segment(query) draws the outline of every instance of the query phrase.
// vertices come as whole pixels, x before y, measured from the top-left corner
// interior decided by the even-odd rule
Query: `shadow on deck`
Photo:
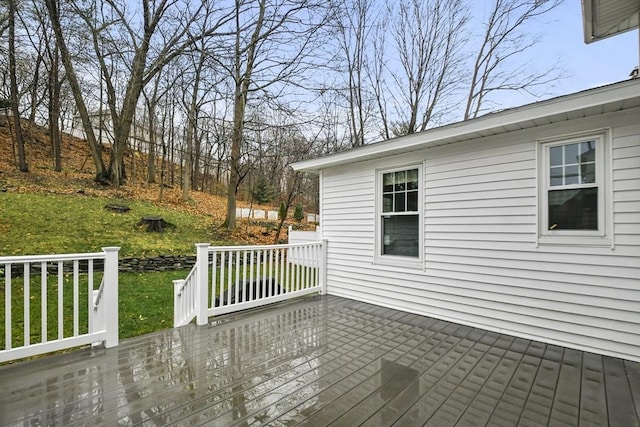
[[[187,326],[122,341],[116,349],[86,349],[0,367],[0,424],[5,425],[261,425],[288,426],[300,423],[315,426],[392,425],[476,426],[485,425],[557,425],[638,426],[640,417],[640,364],[513,337],[332,296],[303,298],[222,318],[205,327]]]

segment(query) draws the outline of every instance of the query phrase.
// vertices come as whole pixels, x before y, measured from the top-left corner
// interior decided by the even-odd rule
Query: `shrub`
[[[276,189],[262,176],[258,178],[258,179],[253,190],[253,197],[258,203],[263,204],[268,203],[272,201],[276,194]]]
[[[278,219],[281,221],[287,220],[286,219],[288,213],[288,209],[285,203],[283,202],[281,202],[279,208],[278,215]]]
[[[304,215],[303,208],[302,204],[297,204],[295,208],[294,214],[293,216],[296,221],[300,222],[304,219]]]

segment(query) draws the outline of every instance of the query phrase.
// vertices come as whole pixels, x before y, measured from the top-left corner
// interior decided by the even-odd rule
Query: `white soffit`
[[[583,23],[585,43],[590,43],[639,27],[640,15],[640,0],[582,0]]]
[[[581,117],[586,117],[640,106],[640,79],[631,79],[625,81],[605,86],[489,114],[473,119],[451,124],[406,136],[371,144],[322,157],[300,161],[291,165],[295,170],[313,172],[326,168],[398,154],[410,152],[426,148],[477,138],[488,135],[496,135],[517,130],[530,128],[544,124],[555,123]]]

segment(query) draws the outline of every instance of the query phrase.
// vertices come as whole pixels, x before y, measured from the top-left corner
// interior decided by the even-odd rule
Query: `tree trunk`
[[[49,133],[52,145],[52,150],[54,161],[54,170],[60,173],[62,169],[61,162],[61,135],[59,127],[60,113],[60,92],[59,69],[59,55],[57,49],[53,49],[50,53],[51,63],[49,73],[49,104],[48,108],[49,126]]]
[[[60,54],[77,108],[81,119],[94,164],[96,169],[95,180],[99,182],[107,182],[108,178],[105,165],[101,154],[101,150],[96,140],[95,136],[86,105],[82,97],[82,91],[79,83],[71,60],[71,56],[63,37],[58,10],[58,0],[46,0],[46,4]]]
[[[18,151],[19,170],[22,172],[29,172],[26,160],[24,143],[21,125],[19,106],[19,99],[17,83],[15,49],[15,31],[16,9],[16,0],[8,0],[9,10],[9,61],[10,87],[11,104],[13,120],[14,136]]]
[[[246,50],[246,69],[241,73],[242,51],[240,38],[239,5],[236,5],[236,26],[237,30],[235,52],[235,84],[233,126],[231,139],[232,143],[230,157],[230,167],[227,191],[227,211],[225,223],[228,231],[234,231],[236,222],[236,197],[238,188],[242,178],[240,167],[241,148],[243,137],[245,109],[256,56],[256,51],[264,20],[266,5],[264,0],[259,3],[259,12],[248,48]]]
[[[236,196],[241,177],[240,166],[241,145],[243,136],[243,126],[245,106],[244,100],[244,96],[241,91],[241,82],[237,82],[236,89],[232,138],[232,143],[230,157],[230,165],[229,178],[227,190],[227,211],[225,223],[228,231],[234,231],[236,222]]]
[[[157,144],[155,128],[156,125],[155,120],[155,95],[153,100],[147,100],[148,114],[148,130],[149,134],[148,155],[147,180],[148,183],[155,183],[156,181],[155,177],[156,173],[155,167],[156,157],[156,144]]]

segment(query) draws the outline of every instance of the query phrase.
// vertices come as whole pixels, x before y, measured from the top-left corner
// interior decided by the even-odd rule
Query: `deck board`
[[[285,426],[298,425],[368,426],[397,425],[410,426],[551,425],[638,426],[640,415],[640,364],[515,337],[332,296],[314,296],[218,318],[206,326],[189,325],[123,341],[115,349],[87,348],[0,367],[0,425],[142,425],[146,426],[255,425]]]

